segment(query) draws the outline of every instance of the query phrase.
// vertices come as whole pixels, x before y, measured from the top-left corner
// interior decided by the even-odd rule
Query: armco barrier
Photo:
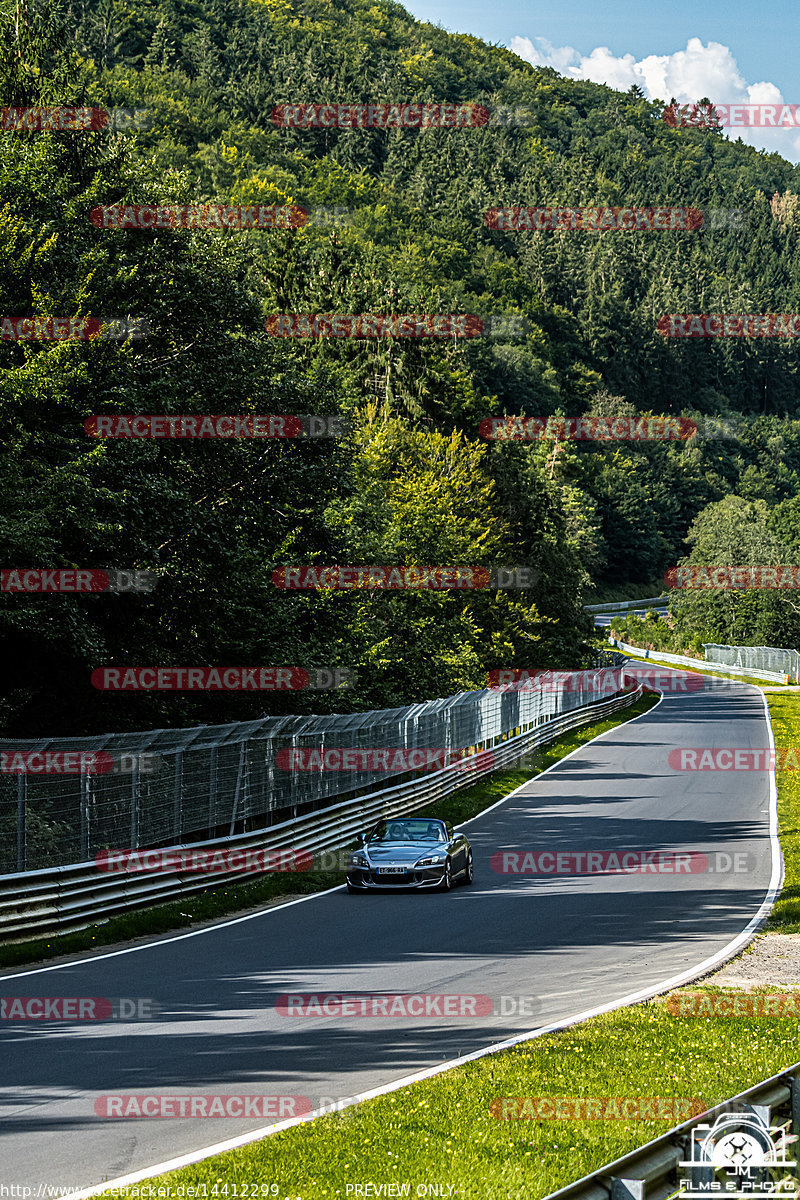
[[[510,766],[529,751],[587,722],[600,720],[635,702],[643,694],[640,684],[629,691],[618,692],[612,699],[581,706],[550,720],[546,720],[491,747],[491,761],[481,761],[481,750],[474,756],[475,766],[467,771],[470,759],[415,780],[330,806],[316,812],[260,830],[169,849],[288,849],[318,852],[343,849],[354,841],[357,834],[380,819],[414,811],[450,795],[497,769]],[[217,873],[201,876],[184,872],[127,874],[101,872],[93,860],[72,865],[0,876],[0,937],[21,941],[101,923],[114,915],[208,889],[212,884],[240,882],[261,876],[261,871]]]
[[[670,664],[689,666],[701,671],[704,667],[712,670],[780,682],[785,682],[785,677],[783,673],[751,669],[742,669],[723,663],[667,653],[659,650],[650,650],[624,643],[612,637],[608,643],[632,656],[663,661]]]
[[[630,601],[611,602],[584,606],[584,611],[591,613],[609,613],[651,608],[662,608],[668,606],[668,597],[662,596]]]
[[[691,1150],[691,1130],[702,1124],[713,1125],[715,1119],[734,1106],[735,1111],[756,1113],[774,1128],[791,1130],[792,1152],[797,1150],[796,1136],[800,1133],[800,1062],[676,1127],[633,1152],[610,1163],[567,1186],[546,1196],[543,1200],[661,1200],[678,1194],[680,1162],[688,1162]],[[756,1185],[750,1193],[739,1191],[734,1194],[797,1196],[797,1190],[760,1191]],[[726,1195],[724,1181],[718,1190],[710,1190],[707,1181],[705,1191],[712,1195]]]

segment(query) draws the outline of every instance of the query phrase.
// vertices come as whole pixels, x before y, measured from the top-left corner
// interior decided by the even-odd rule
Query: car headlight
[[[367,867],[370,865],[367,856],[362,852],[355,852],[348,857],[348,866],[361,867]]]
[[[445,856],[439,853],[427,855],[416,862],[416,867],[420,867],[436,865],[440,864],[445,861]]]

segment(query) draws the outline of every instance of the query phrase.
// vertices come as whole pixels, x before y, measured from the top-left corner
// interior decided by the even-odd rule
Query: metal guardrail
[[[631,1153],[615,1160],[569,1185],[548,1195],[544,1200],[662,1200],[675,1194],[679,1186],[678,1165],[689,1158],[691,1143],[691,1131],[700,1125],[711,1124],[733,1106],[739,1106],[741,1111],[755,1110],[769,1125],[790,1127],[793,1141],[800,1133],[800,1062],[677,1126]],[[724,1191],[709,1191],[710,1195],[726,1195]]]
[[[784,683],[787,679],[783,673],[752,669],[744,669],[731,666],[727,664],[706,659],[698,659],[680,655],[676,655],[658,650],[651,650],[627,644],[611,637],[609,643],[630,655],[647,659],[654,658],[671,664],[689,666],[699,670],[705,667],[727,673],[754,677]]]
[[[631,601],[612,602],[594,605],[584,605],[584,611],[591,613],[605,613],[619,611],[625,611],[655,606],[664,607],[668,604],[668,597],[660,596]]]
[[[409,783],[404,783],[256,831],[191,844],[170,846],[169,850],[208,850],[285,849],[319,852],[342,849],[353,842],[358,833],[383,818],[414,811],[450,795],[502,767],[510,766],[527,752],[587,722],[599,720],[635,702],[643,693],[639,684],[634,689],[616,694],[612,699],[576,708],[551,720],[540,720],[489,749],[478,746],[473,757]],[[217,883],[241,882],[263,876],[263,869],[221,871],[203,875],[179,871],[153,873],[102,872],[93,861],[0,876],[0,937],[21,941],[98,924],[124,911],[167,901],[207,889]]]

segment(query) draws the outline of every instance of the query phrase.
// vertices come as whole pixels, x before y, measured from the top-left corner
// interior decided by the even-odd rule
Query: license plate
[[[379,868],[379,874],[401,874],[407,873],[407,868],[400,866],[391,866],[387,867]]]

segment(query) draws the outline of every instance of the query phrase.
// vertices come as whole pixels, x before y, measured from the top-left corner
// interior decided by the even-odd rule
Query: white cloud
[[[714,41],[704,46],[700,38],[689,38],[686,49],[667,55],[651,55],[637,61],[631,53],[615,57],[608,47],[597,47],[588,55],[583,55],[572,46],[554,47],[544,38],[513,37],[509,48],[520,57],[534,65],[552,67],[568,78],[591,80],[624,92],[637,84],[649,99],[667,101],[674,97],[680,103],[692,103],[706,96],[719,104],[782,103],[784,99],[777,85],[764,81],[748,85],[728,47]],[[800,137],[795,130],[744,128],[730,131],[729,135],[766,150],[776,151],[791,160],[800,159]],[[800,103],[799,95],[790,98],[791,103]]]

